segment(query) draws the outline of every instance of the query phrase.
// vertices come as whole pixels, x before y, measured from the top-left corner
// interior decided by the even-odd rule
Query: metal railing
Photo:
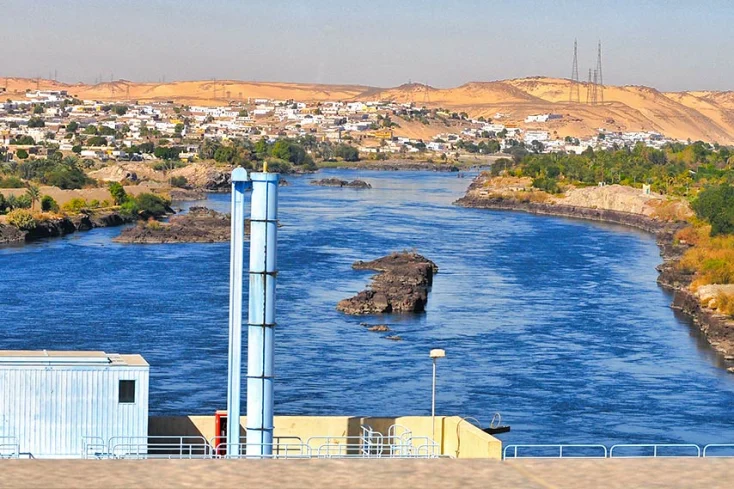
[[[20,446],[17,438],[12,436],[2,436],[0,439],[0,459],[15,459],[19,458],[20,454]]]
[[[263,444],[257,444],[260,446],[266,446],[270,447],[272,455],[266,456],[258,455],[257,458],[295,458],[303,455],[305,445],[300,437],[294,436],[277,436],[273,438],[273,443]],[[213,458],[247,458],[246,451],[248,444],[246,436],[240,437],[239,443],[228,444],[225,436],[216,436],[209,440]]]
[[[440,456],[438,444],[428,437],[411,437],[407,440],[400,437],[389,437],[382,435],[377,438],[366,439],[362,436],[319,436],[309,438],[306,442],[312,449],[313,456],[317,458],[435,458]],[[374,440],[378,439],[379,443]]]
[[[390,427],[386,436],[367,425],[363,425],[359,436],[314,436],[304,441],[298,436],[284,436],[274,437],[273,443],[258,445],[269,449],[270,455],[247,455],[247,447],[254,445],[247,442],[247,436],[240,437],[239,443],[227,443],[225,437],[215,436],[210,441],[201,436],[139,436],[129,437],[119,436],[110,438],[107,443],[100,437],[90,436],[82,438],[82,458],[111,459],[145,459],[164,458],[168,459],[221,458],[281,458],[285,459],[300,458],[435,458],[441,456],[438,444],[429,437],[415,437],[411,431],[403,426],[395,425]]]
[[[202,436],[146,436],[128,437],[111,437],[108,444],[108,452],[109,458],[153,459],[157,458],[168,459],[174,458],[179,459],[212,458],[211,444]]]
[[[675,457],[698,458],[715,458],[734,457],[734,444],[709,444],[702,446],[695,444],[651,444],[615,444],[608,448],[604,445],[598,444],[544,444],[508,445],[504,447],[503,456],[505,460],[528,458],[670,458]]]
[[[701,457],[701,448],[695,444],[616,444],[611,447],[609,451],[609,458],[630,458],[651,457],[655,458],[662,457]],[[628,454],[624,455],[615,455],[615,448],[618,452],[626,450]]]
[[[108,446],[102,437],[90,436],[84,436],[82,439],[82,459],[99,459],[108,457]]]
[[[734,457],[734,444],[708,444],[703,447],[702,452],[703,457],[711,458]],[[716,455],[717,454],[711,455],[708,454],[709,449],[713,449],[713,451],[724,449],[728,449],[728,453]]]
[[[598,444],[528,444],[524,445],[509,445],[504,448],[503,455],[503,459],[532,458],[607,458],[608,452],[606,446]],[[523,449],[530,454],[523,454],[519,449]]]

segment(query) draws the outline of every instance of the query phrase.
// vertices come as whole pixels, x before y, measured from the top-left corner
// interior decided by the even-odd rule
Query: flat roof
[[[150,366],[140,354],[109,354],[102,351],[66,351],[44,350],[0,350],[0,365],[76,365],[117,366]]]

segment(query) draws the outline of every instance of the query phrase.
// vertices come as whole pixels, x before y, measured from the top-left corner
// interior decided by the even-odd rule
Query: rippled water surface
[[[452,206],[471,181],[448,174],[425,172],[360,172],[332,170],[317,177],[365,178],[375,188],[363,191],[309,186],[310,177],[288,177],[292,185],[282,188],[279,248],[276,414],[406,415],[430,413],[431,347],[445,348],[448,356],[438,364],[437,413],[476,417],[486,424],[498,410],[513,430],[501,438],[515,443],[724,442],[734,440],[734,376],[717,367],[717,360],[683,318],[677,318],[669,307],[671,298],[655,284],[659,252],[652,236],[623,227],[518,213],[465,209]],[[15,248],[0,249],[0,349],[96,349],[122,353],[141,353],[151,365],[150,409],[153,414],[208,413],[226,407],[228,274],[229,244],[125,245],[110,242],[121,231],[112,227]],[[350,270],[353,260],[375,258],[391,251],[414,248],[440,265],[425,314],[368,318],[345,316],[335,310],[336,302],[363,289],[371,273]],[[359,324],[387,322],[404,341],[393,342]],[[227,211],[229,195],[213,195],[205,205]]]

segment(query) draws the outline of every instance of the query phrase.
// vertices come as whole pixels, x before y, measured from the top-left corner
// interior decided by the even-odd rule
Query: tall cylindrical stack
[[[251,178],[253,191],[251,209],[250,261],[247,381],[247,456],[272,455],[273,431],[273,384],[276,268],[277,254],[276,244],[277,234],[277,199],[279,175],[270,173],[252,173]]]
[[[250,185],[246,170],[239,168],[232,171],[231,237],[229,327],[228,389],[227,407],[229,420],[237,420],[227,424],[227,438],[226,442],[229,446],[227,452],[231,454],[239,453],[240,427],[239,419],[240,415],[241,383],[241,355],[243,272],[244,227],[245,223],[245,193]],[[223,444],[223,439],[218,442]]]

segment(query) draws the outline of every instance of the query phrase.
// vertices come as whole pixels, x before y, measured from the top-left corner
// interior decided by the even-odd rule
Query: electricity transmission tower
[[[598,75],[597,85],[599,102],[604,103],[603,90],[602,62],[602,47],[600,39],[598,43],[597,66],[596,70]]]
[[[575,38],[574,43],[574,51],[572,68],[571,81],[569,96],[569,102],[580,102],[580,94],[578,66],[577,47],[577,41]]]

